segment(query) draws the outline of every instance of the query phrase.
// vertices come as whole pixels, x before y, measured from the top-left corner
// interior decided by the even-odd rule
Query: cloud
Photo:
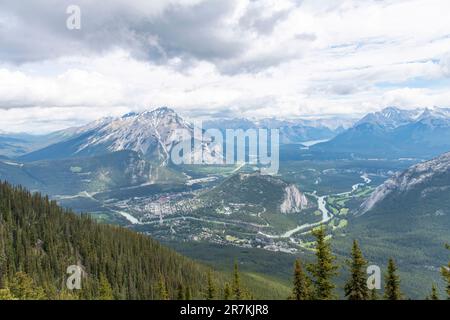
[[[111,0],[106,3],[85,0],[73,1],[43,0],[29,3],[26,7],[10,1],[0,3],[0,42],[6,46],[0,53],[0,59],[17,63],[53,58],[78,53],[98,53],[117,47],[128,49],[138,57],[157,60],[167,57],[190,55],[199,59],[227,57],[240,50],[241,44],[238,37],[232,37],[227,34],[224,20],[233,8],[235,0],[219,1],[180,0],[128,1]],[[81,8],[81,30],[67,30],[66,25],[66,8],[74,3]]]
[[[450,78],[450,52],[449,52],[442,57],[439,62],[442,72],[444,76]]]
[[[170,105],[186,116],[201,117],[224,115],[256,117],[271,116],[296,117],[303,115],[364,113],[393,103],[405,107],[438,105],[450,106],[448,90],[450,20],[442,13],[450,10],[450,2],[443,0],[337,0],[333,1],[297,0],[133,0],[127,1],[111,0],[106,3],[84,0],[39,0],[24,5],[13,1],[0,1],[0,120],[3,130],[24,130],[34,121],[42,132],[78,122],[87,122],[98,116],[113,115],[132,110],[137,111],[162,105]],[[82,29],[71,31],[66,28],[66,9],[69,4],[79,5],[82,13]],[[37,118],[29,117],[24,108]]]
[[[256,31],[257,33],[265,35],[270,34],[274,31],[275,26],[280,22],[286,19],[291,11],[294,4],[284,2],[284,4],[278,6],[278,8],[274,8],[275,6],[274,2],[264,1],[250,1],[241,17],[239,19],[239,24],[242,28],[246,29],[250,29]]]

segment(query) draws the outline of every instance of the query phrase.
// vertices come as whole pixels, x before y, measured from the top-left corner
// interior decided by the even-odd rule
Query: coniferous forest
[[[242,285],[238,263],[235,262],[232,274],[228,275],[214,271],[165,247],[149,237],[120,227],[97,223],[87,215],[77,215],[60,207],[53,201],[37,193],[33,194],[21,187],[14,187],[7,183],[0,183],[0,300],[17,299],[32,300],[47,299],[93,299],[97,300],[130,299],[186,300],[195,299],[216,300],[239,300],[258,299],[258,294]],[[286,299],[293,300],[329,300],[338,298],[335,277],[343,266],[351,272],[344,286],[345,299],[354,300],[398,300],[408,298],[401,292],[401,282],[395,260],[390,258],[384,276],[383,296],[368,288],[366,270],[368,264],[357,241],[353,242],[350,258],[344,266],[338,265],[327,240],[325,228],[321,227],[312,231],[315,238],[315,261],[304,265],[298,259],[294,265],[292,294]],[[68,290],[66,286],[67,266],[78,265],[82,271],[82,285],[80,290]],[[445,292],[448,297],[440,297],[435,283],[430,286],[430,294],[423,299],[435,300],[450,298],[450,261],[448,266],[442,266],[441,272],[446,284]]]
[[[183,287],[183,295],[187,293],[193,298],[200,298],[207,283],[208,268],[194,262],[178,254],[146,236],[115,226],[98,224],[86,215],[80,216],[61,208],[54,202],[38,194],[33,194],[19,187],[13,187],[6,183],[0,183],[0,260],[1,298],[14,297],[20,299],[167,299],[176,298],[177,290]],[[69,265],[80,265],[83,271],[82,289],[69,292],[65,289],[67,275],[66,270]]]

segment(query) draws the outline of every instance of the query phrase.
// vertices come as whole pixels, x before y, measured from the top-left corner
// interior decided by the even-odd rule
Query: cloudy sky
[[[45,132],[88,122],[103,116],[117,116],[130,111],[138,111],[164,105],[172,107],[187,117],[225,117],[238,116],[257,118],[269,116],[292,117],[343,114],[357,115],[391,105],[407,108],[434,106],[450,107],[450,0],[143,0],[116,0],[102,1],[80,0],[1,0],[0,5],[0,131]],[[68,5],[78,5],[81,10],[81,30],[69,30],[66,25]]]

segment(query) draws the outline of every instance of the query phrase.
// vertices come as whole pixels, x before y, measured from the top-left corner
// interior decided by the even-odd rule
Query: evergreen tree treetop
[[[316,249],[315,247],[316,262],[308,265],[307,268],[313,277],[312,281],[314,286],[314,299],[323,300],[335,299],[334,291],[335,285],[332,280],[337,274],[338,267],[335,263],[336,258],[332,253],[330,244],[326,239],[326,234],[324,226],[313,230],[313,234],[316,238]]]
[[[306,274],[305,274],[303,270],[301,261],[298,258],[295,262],[294,275],[294,286],[293,290],[292,297],[295,300],[309,300],[310,298],[310,281]]]
[[[397,274],[397,268],[395,262],[391,257],[388,262],[387,273],[385,279],[385,293],[384,295],[387,300],[398,300],[402,299],[402,295],[400,289],[400,279],[398,275]]]
[[[361,249],[359,247],[358,242],[354,240],[351,253],[351,260],[346,261],[350,268],[350,277],[345,286],[345,296],[350,300],[367,300],[369,297],[369,291],[367,287],[366,273],[367,263],[363,256]]]

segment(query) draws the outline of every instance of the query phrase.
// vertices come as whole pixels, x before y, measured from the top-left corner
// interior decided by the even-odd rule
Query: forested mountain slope
[[[37,194],[32,194],[19,187],[13,187],[6,183],[0,183],[0,272],[1,278],[0,289],[17,280],[17,276],[22,277],[24,271],[34,282],[34,287],[42,289],[42,295],[46,298],[54,299],[67,295],[85,299],[97,299],[105,293],[105,287],[111,289],[111,298],[124,299],[161,299],[161,285],[166,286],[169,298],[175,298],[180,287],[191,292],[192,298],[201,297],[202,290],[206,287],[208,268],[178,254],[146,236],[118,227],[99,224],[87,216],[79,216],[61,208],[54,202]],[[82,280],[82,289],[74,293],[67,293],[65,287],[67,275],[66,270],[69,265],[80,265],[86,273]]]

